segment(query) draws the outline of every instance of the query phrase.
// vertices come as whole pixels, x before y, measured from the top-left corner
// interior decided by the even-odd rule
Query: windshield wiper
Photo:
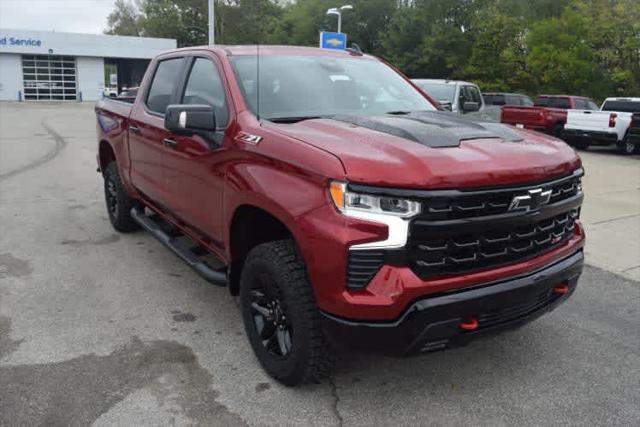
[[[276,123],[295,123],[306,120],[309,120],[323,118],[320,116],[293,116],[291,117],[284,117],[268,118],[264,118],[267,120]]]

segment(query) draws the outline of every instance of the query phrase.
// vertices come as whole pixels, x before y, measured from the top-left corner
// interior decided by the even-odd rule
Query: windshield
[[[446,102],[453,103],[455,95],[455,85],[453,84],[440,83],[426,82],[417,80],[413,82],[415,83],[421,88],[430,96],[435,99]]]
[[[640,101],[622,100],[609,100],[605,101],[602,107],[602,111],[626,112],[635,113],[640,112]]]
[[[391,68],[378,61],[364,58],[341,58],[321,56],[261,56],[257,65],[255,55],[232,57],[232,62],[245,99],[251,111],[263,118],[271,120],[317,117],[345,114],[363,115],[431,110],[437,110],[427,99]],[[256,75],[259,68],[259,94],[256,89],[257,85]]]

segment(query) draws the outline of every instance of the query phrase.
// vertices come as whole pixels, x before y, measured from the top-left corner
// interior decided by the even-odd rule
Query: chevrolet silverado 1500
[[[438,111],[433,102],[400,73],[374,57],[355,52],[296,47],[226,47],[184,48],[162,54],[152,61],[133,104],[105,99],[97,104],[98,164],[102,175],[108,216],[115,230],[126,232],[142,227],[153,234],[211,283],[225,286],[238,297],[245,328],[252,349],[268,374],[290,386],[327,375],[337,345],[403,356],[463,344],[480,335],[520,325],[563,303],[575,290],[583,261],[584,232],[579,217],[582,199],[580,158],[567,144],[544,135],[499,124],[473,122],[449,112]]]
[[[501,117],[500,122],[510,124],[519,127],[537,131],[558,137],[561,137],[567,118],[567,111],[575,109],[586,110],[597,110],[598,108],[594,102],[588,98],[575,96],[553,95],[541,95],[535,99],[533,107],[527,106],[508,106],[502,107]]]
[[[632,154],[635,150],[635,144],[629,142],[627,135],[631,126],[633,113],[640,113],[640,98],[607,98],[603,103],[600,111],[591,111],[575,110],[568,113],[567,122],[564,127],[563,138],[579,148],[586,149],[591,145],[599,145],[616,144],[619,150],[627,154]]]

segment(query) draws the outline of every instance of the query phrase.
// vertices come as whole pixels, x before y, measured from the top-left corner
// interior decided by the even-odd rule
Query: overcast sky
[[[65,32],[90,33],[97,34],[102,33],[106,26],[106,18],[113,8],[114,0],[0,0],[0,28],[39,30]]]

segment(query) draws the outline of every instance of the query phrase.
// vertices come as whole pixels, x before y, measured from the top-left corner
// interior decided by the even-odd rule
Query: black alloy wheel
[[[287,316],[286,305],[281,301],[279,289],[271,277],[263,273],[253,281],[252,288],[250,294],[251,308],[254,326],[264,348],[272,355],[279,357],[288,357],[292,348],[292,342],[293,332],[291,323]]]

